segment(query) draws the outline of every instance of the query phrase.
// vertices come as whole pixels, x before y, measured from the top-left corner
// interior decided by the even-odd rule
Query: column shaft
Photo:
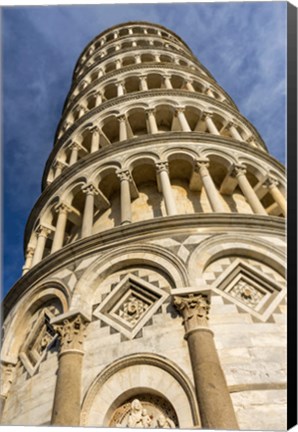
[[[120,195],[121,217],[121,225],[127,224],[131,223],[132,219],[131,212],[131,206],[130,183],[130,173],[127,171],[120,171],[117,173],[120,180]]]
[[[236,175],[238,182],[239,186],[247,200],[253,211],[257,214],[267,215],[267,213],[249,182],[246,177],[244,168],[235,168],[237,172]]]
[[[177,113],[178,118],[181,126],[182,130],[186,132],[190,132],[191,130],[189,126],[188,122],[185,116],[183,111],[182,110],[178,110]]]
[[[166,210],[168,216],[175,215],[177,214],[176,204],[175,201],[167,169],[167,164],[163,163],[159,163],[161,164],[157,164],[157,168],[162,192],[165,204]]]
[[[95,130],[91,130],[92,135],[91,140],[91,147],[90,151],[91,153],[95,152],[99,150],[100,142],[100,135],[98,130],[96,128]]]
[[[216,212],[225,212],[225,209],[221,201],[221,198],[219,193],[215,186],[213,181],[210,175],[208,168],[207,169],[208,164],[206,163],[198,163],[197,166],[198,166],[200,175],[210,204],[213,211]]]
[[[81,378],[81,373],[83,357],[83,352],[74,352],[71,351],[60,354],[56,385],[54,402],[52,416],[52,425],[63,426],[80,426],[80,400]]]
[[[287,208],[285,199],[284,197],[278,188],[275,184],[271,184],[269,187],[269,191],[273,198],[280,207],[284,216],[286,216],[287,212]]]
[[[58,215],[57,222],[52,245],[51,252],[52,253],[60,249],[63,245],[64,238],[66,225],[67,221],[67,208],[62,204],[60,207],[59,205],[57,209],[58,211]]]
[[[183,322],[185,329],[185,339],[187,340],[192,368],[197,398],[201,419],[203,429],[239,429],[223,371],[221,367],[213,337],[213,333],[208,327],[208,317],[210,306],[208,295],[199,293],[185,296],[174,296],[174,304],[183,317]]]
[[[211,117],[209,116],[211,115],[207,115],[205,119],[207,127],[210,133],[217,135],[221,135],[220,134]]]
[[[119,140],[122,141],[126,140],[127,138],[127,134],[126,121],[124,117],[120,117],[119,120]]]
[[[236,140],[243,141],[242,137],[241,136],[234,125],[232,123],[229,128],[230,131],[232,135]]]
[[[43,230],[41,230],[38,235],[37,242],[33,258],[32,262],[32,266],[33,266],[38,263],[42,259],[46,242],[47,238],[47,232],[46,232]]]
[[[238,429],[238,426],[229,392],[224,375],[219,360],[212,333],[207,327],[206,329],[194,330],[188,335],[187,339],[192,367],[195,384],[196,392],[201,418],[203,428],[210,429]]]
[[[164,77],[164,81],[166,89],[173,89],[171,82],[169,77]]]
[[[147,113],[148,117],[150,133],[153,134],[158,133],[158,130],[154,113],[152,111],[148,111]]]
[[[71,149],[71,156],[70,158],[69,165],[71,165],[77,162],[78,156],[78,151],[79,149],[77,145],[73,145]]]
[[[86,193],[84,210],[83,217],[82,225],[81,238],[84,238],[91,235],[92,233],[93,224],[94,208],[94,198],[95,188],[89,187],[87,186],[84,190]]]

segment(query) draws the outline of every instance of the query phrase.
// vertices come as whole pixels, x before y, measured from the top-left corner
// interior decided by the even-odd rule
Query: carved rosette
[[[194,329],[198,327],[207,326],[208,324],[208,316],[210,307],[210,303],[207,295],[201,294],[196,295],[192,294],[187,295],[189,296],[174,296],[173,302],[176,308],[183,317],[183,323],[185,327],[186,332]]]
[[[60,353],[63,353],[69,350],[76,350],[83,351],[83,341],[85,336],[85,332],[87,325],[87,323],[81,315],[77,315],[64,319],[62,323],[58,323],[53,325],[54,329],[56,330],[59,335],[60,341]]]

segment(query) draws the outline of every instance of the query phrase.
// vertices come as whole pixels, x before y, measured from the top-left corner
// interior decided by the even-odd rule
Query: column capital
[[[234,164],[232,167],[231,172],[231,177],[238,177],[246,174],[246,167],[243,165],[238,164]]]
[[[29,256],[33,257],[35,249],[33,246],[28,246],[26,250],[26,257],[30,257]]]
[[[55,211],[58,213],[63,213],[67,214],[67,213],[71,212],[71,207],[67,204],[62,202],[60,203],[55,206]]]
[[[82,192],[87,194],[88,195],[98,195],[99,193],[98,188],[97,190],[96,186],[91,183],[88,183],[81,188]]]
[[[251,143],[255,142],[255,138],[252,134],[251,136],[250,136],[245,140],[249,143]]]
[[[186,296],[173,296],[173,303],[178,311],[182,316],[186,332],[193,330],[199,327],[208,327],[208,316],[210,307],[210,303],[208,295],[204,294],[189,294]]]
[[[80,150],[82,148],[80,144],[75,141],[71,141],[69,145],[68,146],[69,149],[74,150],[72,149]]]
[[[226,124],[225,123],[225,128],[229,128],[228,129],[234,126],[235,128],[235,124],[232,120],[228,120]]]
[[[100,132],[98,126],[91,126],[89,129],[90,133],[93,134],[99,134]]]
[[[63,314],[65,316],[55,317],[52,323],[54,330],[58,333],[60,341],[60,354],[65,352],[74,350],[79,351],[83,351],[83,342],[88,321],[81,313],[77,312],[72,314]]]
[[[177,107],[175,110],[177,116],[179,113],[184,113],[185,111],[185,107]]]
[[[169,165],[167,161],[159,161],[155,163],[157,173],[162,173],[160,172],[166,171],[168,174],[169,169]]]
[[[195,167],[202,168],[200,167],[204,167],[208,168],[209,167],[209,163],[210,163],[209,159],[205,158],[200,158],[202,159],[197,159],[194,161]]]
[[[126,115],[124,114],[120,114],[122,115],[119,115],[116,117],[119,122],[125,122],[126,120]]]
[[[122,183],[122,181],[127,181],[131,182],[132,181],[132,177],[130,171],[125,169],[121,170],[120,169],[116,171],[117,178],[118,177]]]
[[[140,78],[138,79],[142,80],[147,81],[147,75],[142,75],[138,77]]]
[[[45,226],[41,225],[39,225],[36,230],[36,234],[37,233],[39,237],[43,237],[47,238],[51,233],[52,231],[51,229]]]
[[[156,109],[154,108],[149,108],[145,110],[145,112],[147,116],[154,115],[155,115]]]
[[[207,118],[211,118],[213,117],[213,113],[204,111],[205,112],[202,112],[201,116],[201,120],[205,120]]]
[[[54,168],[58,168],[62,170],[65,166],[66,168],[66,164],[64,162],[57,160],[56,160],[53,165],[54,165]]]
[[[271,176],[268,176],[265,181],[264,183],[264,187],[265,186],[270,189],[274,187],[277,187],[279,184],[278,180]]]

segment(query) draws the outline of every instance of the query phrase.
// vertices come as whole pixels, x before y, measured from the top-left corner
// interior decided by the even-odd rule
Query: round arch
[[[5,336],[1,351],[1,358],[4,360],[8,360],[13,363],[17,361],[18,357],[19,349],[24,340],[25,334],[28,329],[26,324],[32,314],[44,304],[52,299],[59,300],[61,307],[61,314],[68,310],[70,298],[70,290],[60,281],[53,279],[39,284],[31,289],[30,292],[24,295],[15,306],[12,321],[7,323],[7,327],[5,331]]]
[[[161,247],[156,245],[136,244],[120,247],[113,251],[100,256],[96,261],[92,263],[82,275],[76,286],[73,294],[72,307],[78,306],[84,302],[86,310],[89,310],[92,303],[92,296],[100,283],[107,277],[119,269],[133,265],[147,265],[160,271],[165,275],[173,287],[185,287],[189,286],[188,275],[184,264],[177,256]],[[88,298],[88,302],[84,300]]]
[[[123,357],[110,365],[100,372],[87,390],[84,397],[81,412],[81,426],[106,426],[113,411],[116,407],[117,403],[138,394],[141,391],[161,395],[170,403],[176,412],[180,428],[199,427],[200,423],[199,414],[193,386],[182,370],[173,362],[159,355],[148,353],[140,353]]]
[[[265,264],[271,267],[285,277],[285,256],[283,252],[275,246],[261,238],[257,239],[250,236],[245,235],[238,233],[240,234],[223,234],[212,236],[205,240],[195,249],[190,258],[188,263],[189,275],[191,282],[195,286],[201,284],[203,279],[202,275],[205,269],[210,264],[214,261],[220,258],[231,255],[240,255],[256,259]]]

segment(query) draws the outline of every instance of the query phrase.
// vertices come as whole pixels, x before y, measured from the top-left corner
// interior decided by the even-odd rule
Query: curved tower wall
[[[256,429],[283,429],[286,423],[285,386],[285,307],[284,233],[286,209],[284,167],[269,154],[265,144],[255,128],[240,112],[233,101],[177,35],[159,25],[138,22],[119,25],[100,34],[84,50],[75,67],[72,84],[63,109],[53,148],[45,167],[41,194],[29,217],[25,231],[25,260],[22,277],[9,292],[4,302],[4,337],[2,347],[2,423],[30,425],[54,424],[96,426],[137,426],[137,399],[147,412],[139,415],[143,427],[163,426]]]

